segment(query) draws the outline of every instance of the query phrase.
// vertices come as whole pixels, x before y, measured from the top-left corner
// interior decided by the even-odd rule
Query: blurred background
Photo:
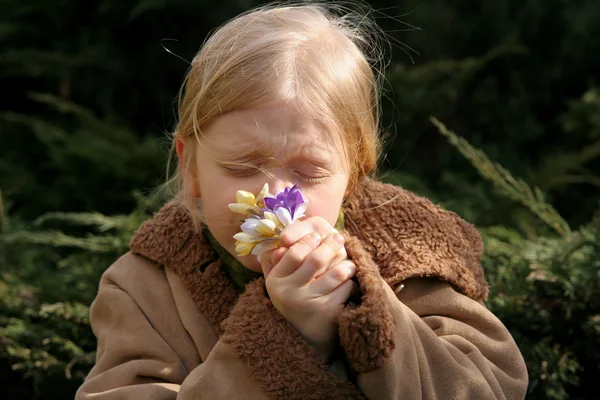
[[[388,36],[383,135],[386,145],[379,178],[426,196],[478,226],[487,245],[483,263],[491,290],[487,305],[510,329],[527,361],[530,377],[528,399],[598,399],[595,381],[600,375],[600,4],[597,0],[418,0],[370,1],[375,19]],[[164,182],[177,93],[188,65],[161,47],[161,39],[168,50],[190,61],[209,32],[237,14],[262,3],[257,1],[175,0],[28,0],[0,0],[0,397],[7,399],[71,399],[94,361],[95,340],[89,327],[88,307],[95,296],[100,274],[127,249],[130,235],[164,201],[153,190]]]

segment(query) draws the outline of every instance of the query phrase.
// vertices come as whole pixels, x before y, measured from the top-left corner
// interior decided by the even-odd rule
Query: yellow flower
[[[243,232],[254,237],[271,237],[277,234],[280,230],[277,222],[267,219],[248,218],[241,226]]]
[[[246,216],[255,215],[256,212],[259,211],[257,207],[242,203],[233,203],[228,205],[229,209],[235,213],[246,215]]]
[[[256,198],[256,205],[260,206],[262,209],[264,206],[264,199],[268,194],[269,196],[269,188],[268,183],[265,183],[265,184],[261,190]]]
[[[264,197],[269,194],[268,192],[269,188],[267,182],[257,196],[247,191],[239,190],[236,193],[236,203],[232,203],[228,205],[230,210],[235,213],[247,216],[258,216],[261,214],[261,210],[264,206]]]
[[[237,203],[239,203],[246,204],[252,206],[256,205],[256,201],[255,196],[251,193],[246,191],[240,190],[236,192],[236,197]]]
[[[245,256],[251,253],[251,252],[257,243],[249,243],[238,241],[236,241],[236,245],[235,249],[239,256]]]

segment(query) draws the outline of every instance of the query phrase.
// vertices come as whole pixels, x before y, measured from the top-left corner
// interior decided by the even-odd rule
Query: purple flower
[[[303,195],[297,184],[292,187],[285,188],[285,189],[274,197],[265,197],[264,202],[266,207],[265,211],[269,211],[275,214],[280,220],[285,227],[297,219],[303,216],[308,204],[308,200]]]

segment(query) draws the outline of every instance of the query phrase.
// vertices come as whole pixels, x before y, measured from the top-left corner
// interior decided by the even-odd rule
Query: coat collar
[[[345,206],[345,229],[348,234],[357,238],[379,267],[380,274],[392,288],[407,278],[427,277],[440,279],[449,282],[460,292],[476,300],[487,299],[488,289],[480,263],[484,245],[476,228],[462,219],[457,214],[442,209],[427,199],[395,186],[364,178]],[[164,206],[151,220],[145,222],[133,236],[129,246],[133,252],[174,269],[184,277],[198,269],[202,270],[219,259],[202,232],[196,231],[189,215],[182,205],[173,201]]]
[[[356,278],[360,289],[360,298],[351,300],[339,317],[339,333],[346,360],[353,371],[363,373],[378,369],[392,353],[395,346],[395,319],[390,302],[385,300],[386,284],[394,288],[408,278],[425,277],[439,279],[450,283],[460,292],[476,300],[485,299],[488,290],[479,261],[483,250],[481,239],[476,229],[453,213],[441,209],[428,200],[394,186],[365,178],[345,205],[345,232],[347,253],[357,266]],[[174,271],[180,276],[201,313],[206,317],[217,334],[245,361],[255,377],[273,398],[292,399],[365,399],[356,385],[331,373],[312,347],[275,309],[266,295],[262,277],[249,284],[241,295],[220,264],[218,257],[203,233],[196,231],[186,210],[179,203],[171,202],[163,207],[151,220],[145,222],[134,235],[130,244],[132,252],[150,259]],[[359,326],[354,321],[364,321]],[[288,368],[291,361],[295,368]]]
[[[408,278],[426,277],[447,281],[458,291],[476,300],[487,299],[488,289],[480,262],[483,251],[482,240],[476,228],[462,219],[456,214],[442,209],[426,199],[398,187],[365,178],[358,186],[354,194],[345,204],[345,229],[347,235],[357,238],[360,245],[370,256],[379,270],[381,276],[393,289]],[[203,233],[196,230],[186,209],[179,203],[172,201],[155,214],[153,218],[143,223],[131,239],[130,246],[133,253],[143,256],[172,269],[181,277],[199,308],[207,317],[218,334],[222,332],[220,326],[240,295],[221,266],[216,253]]]

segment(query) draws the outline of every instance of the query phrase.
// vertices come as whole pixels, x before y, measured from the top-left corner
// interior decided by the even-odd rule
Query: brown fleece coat
[[[105,272],[100,283],[99,292],[91,308],[91,324],[99,343],[96,364],[77,393],[76,399],[376,399],[524,399],[527,386],[527,370],[518,348],[506,327],[482,304],[489,291],[479,262],[484,248],[477,230],[453,213],[445,211],[423,198],[396,187],[365,179],[346,205],[346,251],[357,266],[357,278],[361,292],[338,317],[340,350],[335,361],[328,366],[312,347],[276,310],[267,297],[263,277],[250,283],[240,296],[204,236],[194,231],[189,217],[180,205],[171,202],[140,228],[131,240],[131,250]]]

